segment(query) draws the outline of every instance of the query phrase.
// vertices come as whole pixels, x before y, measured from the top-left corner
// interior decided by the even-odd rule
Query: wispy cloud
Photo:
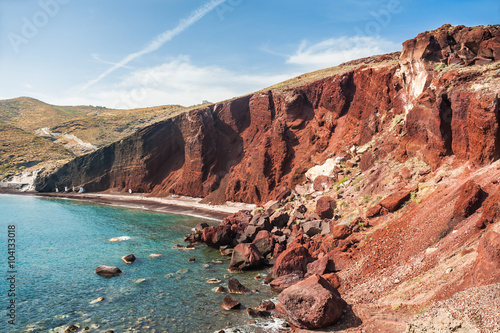
[[[308,41],[303,41],[296,52],[288,58],[286,62],[290,64],[299,65],[308,70],[312,70],[335,66],[343,62],[373,55],[386,53],[398,50],[402,47],[399,44],[389,41],[377,36],[375,37],[355,36],[353,37],[347,37],[331,38],[312,45]]]
[[[117,65],[117,63],[112,62],[101,59],[97,54],[91,54],[92,58],[99,62],[106,64],[113,65]],[[120,66],[128,69],[132,69],[131,67],[127,66]]]
[[[97,78],[87,82],[81,90],[82,92],[103,79],[116,70],[126,65],[131,61],[139,57],[157,50],[163,45],[184,31],[227,0],[212,0],[193,11],[189,16],[181,20],[175,28],[166,31],[157,36],[145,47],[139,51],[128,55],[97,77]]]
[[[257,73],[247,72],[243,73],[218,66],[200,66],[193,63],[189,56],[178,56],[160,65],[131,71],[125,75],[120,81],[110,84],[101,84],[98,89],[90,89],[81,94],[77,95],[70,93],[53,96],[36,96],[46,101],[59,105],[100,105],[112,108],[125,109],[170,104],[191,105],[199,104],[206,100],[217,102],[250,93],[272,85],[301,74],[298,70],[284,74]]]

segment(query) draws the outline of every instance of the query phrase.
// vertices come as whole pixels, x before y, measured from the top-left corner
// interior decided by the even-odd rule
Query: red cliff
[[[121,141],[72,161],[47,178],[38,181],[37,191],[53,191],[55,187],[83,186],[90,191],[106,190],[144,192],[156,196],[175,194],[203,197],[212,202],[239,201],[253,203],[261,203],[274,198],[283,187],[291,188],[305,180],[304,174],[306,170],[332,156],[346,155],[353,145],[360,146],[370,143],[379,132],[386,136],[362,156],[362,164],[366,170],[378,159],[391,155],[401,159],[417,156],[422,158],[434,168],[440,165],[442,157],[450,155],[480,165],[497,159],[500,154],[498,126],[498,79],[493,78],[488,84],[484,78],[495,74],[489,65],[500,58],[499,45],[500,31],[497,26],[473,28],[444,26],[437,30],[424,33],[404,43],[402,54],[392,54],[355,61],[340,66],[321,79],[299,81],[290,87],[271,89],[189,112],[150,126]]]

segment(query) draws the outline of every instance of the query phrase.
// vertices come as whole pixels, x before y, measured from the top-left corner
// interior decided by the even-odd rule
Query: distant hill
[[[42,127],[51,127],[57,124],[86,114],[95,110],[93,107],[80,107],[76,108],[56,106],[48,104],[33,98],[25,97],[5,100],[0,101],[0,123],[9,124],[28,131],[33,131]]]
[[[56,106],[28,97],[21,97],[0,101],[0,180],[14,175],[24,170],[44,167],[50,170],[73,158],[87,153],[121,139],[144,127],[191,109],[178,105],[170,105],[147,108],[127,110],[120,110],[94,106]]]

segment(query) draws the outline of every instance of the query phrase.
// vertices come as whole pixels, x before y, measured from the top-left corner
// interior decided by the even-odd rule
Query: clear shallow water
[[[226,311],[221,308],[222,299],[226,295],[212,292],[217,285],[205,283],[209,278],[222,278],[222,285],[226,286],[228,261],[216,251],[200,244],[195,251],[184,251],[171,248],[176,244],[184,244],[183,237],[202,219],[196,218],[96,205],[66,200],[56,200],[23,196],[0,195],[0,244],[6,249],[7,225],[16,224],[17,268],[16,295],[16,326],[8,325],[6,316],[7,290],[6,278],[1,279],[2,303],[0,332],[22,332],[29,328],[45,333],[57,327],[75,324],[82,328],[89,327],[89,332],[104,332],[110,328],[118,332],[212,332],[228,327],[237,327],[243,332],[269,332],[271,327],[280,327],[280,322],[257,322],[261,325],[246,325],[250,319],[244,310]],[[253,277],[260,273],[255,271],[234,276],[251,289],[258,289],[259,293],[235,296],[244,306],[255,307],[264,299],[269,299],[277,296]],[[102,264],[116,266],[124,271],[119,277],[103,278],[94,274],[95,267]],[[137,261],[131,265],[124,264],[120,257],[132,253],[137,257]],[[2,250],[1,264],[2,275],[7,276],[7,255]],[[118,242],[108,242],[111,237],[130,236],[129,240]],[[99,297],[105,297],[104,301],[94,304],[89,303]],[[147,258],[152,253],[163,255],[157,258]],[[222,264],[212,263],[218,259],[224,259]],[[190,257],[196,258],[196,262],[187,262]],[[139,284],[137,279],[147,279]]]

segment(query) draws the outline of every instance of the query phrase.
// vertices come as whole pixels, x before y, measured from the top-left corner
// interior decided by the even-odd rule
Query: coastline
[[[45,198],[72,200],[132,209],[138,209],[170,214],[190,216],[217,221],[221,221],[225,217],[238,211],[244,209],[252,210],[256,206],[251,204],[227,202],[225,205],[213,205],[201,203],[202,198],[196,198],[181,196],[175,198],[171,197],[148,197],[143,194],[120,194],[98,193],[47,193],[29,192],[7,191],[0,191],[0,194],[19,195],[24,195]]]

